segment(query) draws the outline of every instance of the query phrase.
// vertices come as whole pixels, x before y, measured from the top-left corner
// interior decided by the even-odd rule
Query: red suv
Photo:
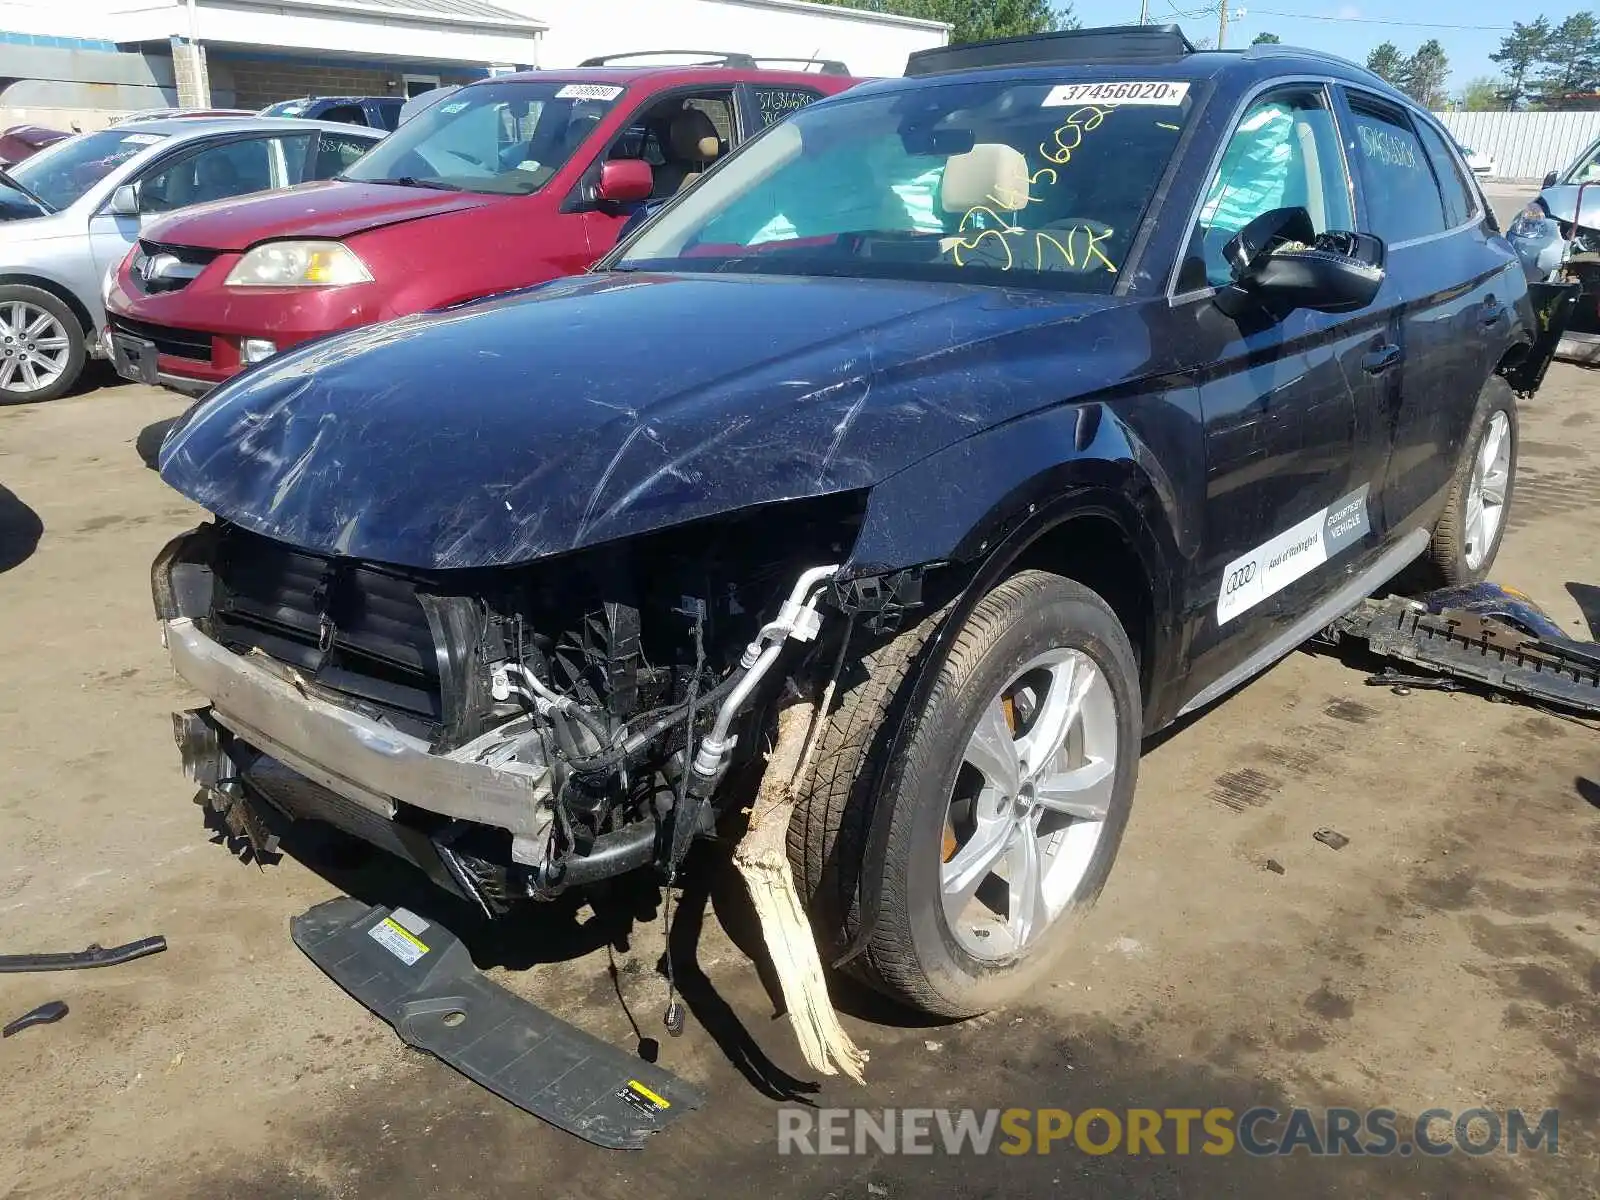
[[[199,394],[250,364],[320,335],[578,273],[612,247],[624,222],[644,204],[672,196],[733,146],[799,107],[858,83],[833,62],[820,71],[771,71],[745,55],[718,55],[714,65],[619,68],[594,59],[577,69],[505,75],[466,86],[417,115],[332,180],[192,211],[149,226],[107,283],[108,352],[123,376]]]

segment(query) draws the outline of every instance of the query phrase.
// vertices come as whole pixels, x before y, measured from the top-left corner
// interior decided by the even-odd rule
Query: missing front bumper
[[[392,822],[401,803],[429,813],[502,829],[512,836],[512,860],[529,866],[542,862],[550,825],[551,769],[537,755],[537,739],[521,739],[516,731],[496,730],[448,754],[433,754],[426,742],[313,694],[290,670],[264,657],[236,655],[201,632],[191,617],[175,617],[164,622],[164,638],[176,670],[183,679],[212,702],[210,718],[245,743],[379,821]]]

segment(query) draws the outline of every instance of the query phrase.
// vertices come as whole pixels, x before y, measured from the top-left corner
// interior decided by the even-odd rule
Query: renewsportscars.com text
[[[1559,1110],[1550,1109],[1534,1114],[1516,1110],[1430,1108],[1407,1120],[1395,1109],[1295,1108],[1282,1112],[1272,1108],[1088,1108],[1074,1112],[1065,1109],[791,1108],[777,1110],[777,1152],[787,1155],[976,1155],[1085,1154],[1249,1156],[1420,1156],[1559,1153]]]

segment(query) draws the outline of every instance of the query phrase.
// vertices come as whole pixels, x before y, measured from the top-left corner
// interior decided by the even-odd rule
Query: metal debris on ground
[[[61,1020],[69,1011],[67,1004],[59,1000],[53,1000],[40,1005],[7,1024],[0,1031],[0,1037],[8,1038],[30,1026],[48,1024]]]
[[[1313,835],[1314,839],[1337,851],[1342,849],[1349,844],[1350,839],[1334,830],[1327,828],[1317,830]]]
[[[1278,860],[1269,858],[1264,863],[1265,869],[1277,875],[1284,875],[1287,869]]]
[[[1373,653],[1527,701],[1600,716],[1600,644],[1572,639],[1525,595],[1493,584],[1484,583],[1432,592],[1419,600],[1398,596],[1366,601],[1331,625],[1327,636],[1336,646],[1346,638],[1364,640]],[[1407,677],[1402,686],[1442,686],[1411,681],[1430,677]]]
[[[1386,667],[1378,673],[1368,677],[1364,682],[1370,686],[1388,686],[1395,695],[1408,695],[1413,689],[1455,692],[1467,690],[1465,685],[1458,680],[1439,676],[1423,676],[1402,673],[1391,667]]]
[[[163,936],[157,935],[111,948],[103,948],[97,944],[92,944],[83,951],[6,955],[0,955],[0,973],[25,973],[84,969],[122,964],[144,956],[165,951],[168,944]]]

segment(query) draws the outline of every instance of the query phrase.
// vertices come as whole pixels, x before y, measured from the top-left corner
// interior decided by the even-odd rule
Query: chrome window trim
[[[1209,184],[1220,168],[1221,159],[1245,114],[1254,103],[1267,93],[1289,87],[1311,85],[1320,88],[1324,102],[1338,129],[1338,114],[1330,88],[1343,82],[1331,76],[1290,75],[1275,78],[1257,85],[1240,100],[1228,120],[1228,135],[1220,139],[1206,169],[1202,189],[1189,213],[1184,226],[1185,248],[1188,236],[1196,226],[1205,201]],[[1170,308],[1214,295],[1222,289],[1213,285],[1184,292],[1176,291],[1179,275],[1184,261],[1181,249],[1170,268],[1165,290]],[[1347,198],[1353,221],[1357,212],[1353,175],[1341,130],[1337,142],[1346,182]]]

